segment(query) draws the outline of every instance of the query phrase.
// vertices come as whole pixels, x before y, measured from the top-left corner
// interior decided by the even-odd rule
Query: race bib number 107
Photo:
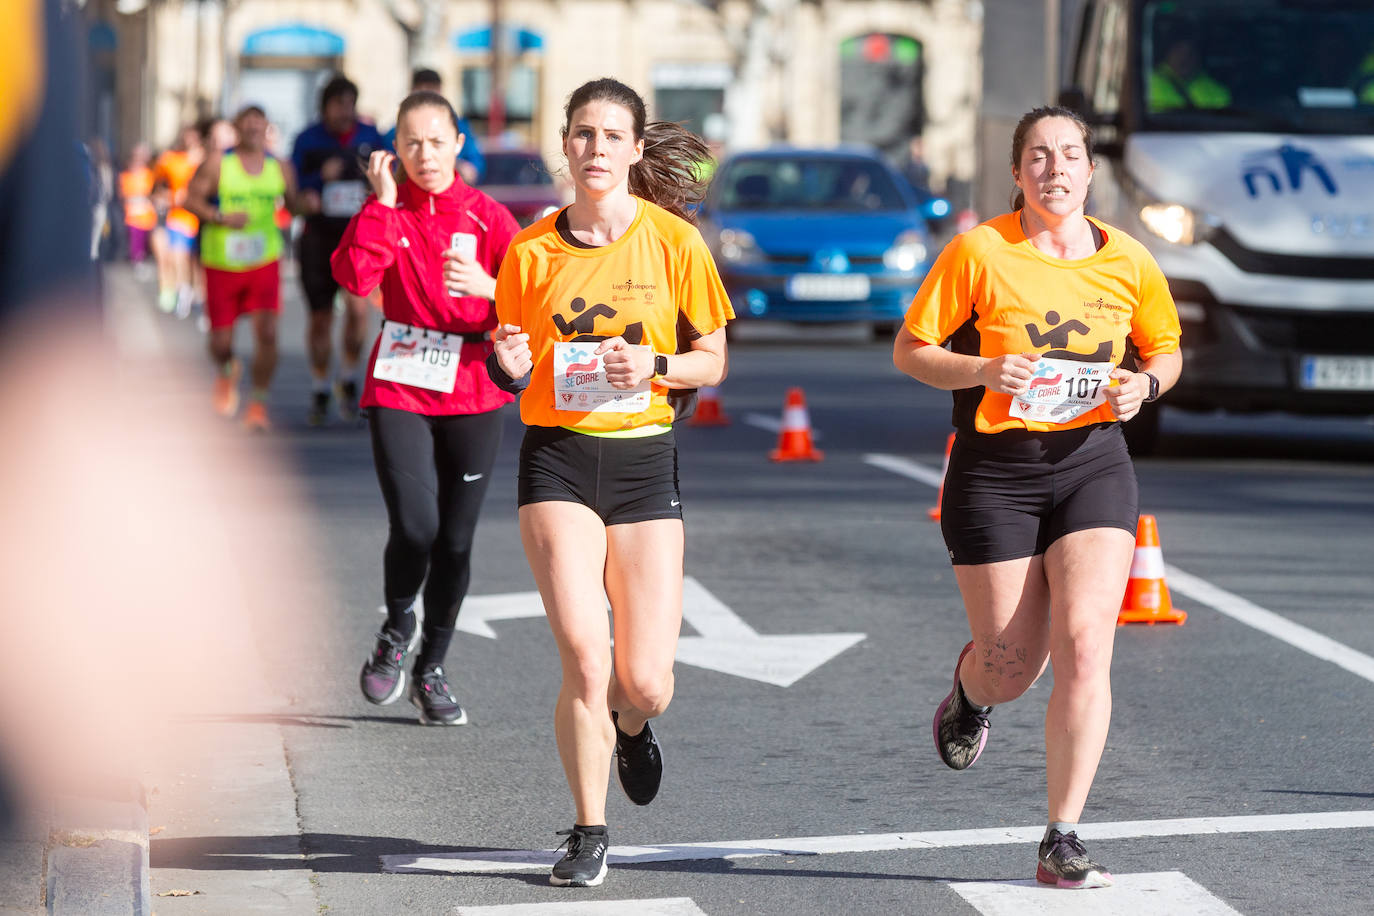
[[[1111,383],[1110,374],[1114,364],[1108,362],[1088,363],[1042,357],[1036,362],[1028,391],[1013,398],[1012,415],[1019,418],[1046,423],[1065,423],[1085,414],[1106,401],[1106,390]]]
[[[555,407],[559,410],[590,412],[638,413],[650,407],[651,387],[647,379],[634,389],[619,389],[611,386],[607,379],[602,356],[595,353],[598,342],[555,342],[553,367]],[[648,346],[638,346],[633,349],[650,350]]]

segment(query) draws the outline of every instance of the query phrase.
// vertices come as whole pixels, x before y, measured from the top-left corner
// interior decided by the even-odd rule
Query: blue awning
[[[527,52],[542,52],[544,45],[544,38],[538,33],[520,26],[506,26],[503,30],[506,36],[505,50],[509,53],[516,54]],[[453,40],[454,47],[461,51],[485,51],[491,49],[491,35],[492,31],[490,27],[481,27],[456,33]]]
[[[251,33],[245,38],[241,54],[247,55],[278,56],[284,57],[299,56],[341,56],[345,49],[345,40],[338,34],[322,29],[300,23],[293,23]]]

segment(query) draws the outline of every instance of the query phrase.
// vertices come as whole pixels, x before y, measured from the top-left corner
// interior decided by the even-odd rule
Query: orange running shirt
[[[188,186],[198,167],[198,163],[185,151],[168,150],[159,156],[154,166],[154,175],[168,186],[173,206],[167,215],[167,225],[186,236],[194,237],[198,230],[199,222],[195,216],[181,206],[186,198]]]
[[[126,225],[143,230],[152,230],[157,225],[157,215],[150,198],[155,183],[152,170],[146,166],[121,172],[119,176],[119,188],[120,196],[124,203],[124,220]]]
[[[1020,211],[999,216],[957,236],[946,246],[922,284],[907,313],[904,326],[916,339],[939,346],[949,340],[952,352],[989,357],[1026,353],[1072,361],[1122,363],[1130,339],[1143,360],[1179,349],[1180,323],[1165,277],[1145,247],[1121,231],[1088,217],[1105,235],[1105,244],[1091,256],[1077,260],[1060,260],[1038,251],[1021,231]],[[959,429],[991,434],[1011,429],[1059,430],[1116,420],[1108,402],[1064,423],[1039,422],[1010,416],[1012,396],[988,391],[981,386],[954,392],[954,425]]]
[[[648,345],[657,353],[676,353],[679,314],[685,320],[687,337],[705,336],[725,326],[735,316],[709,250],[694,226],[652,203],[637,199],[638,213],[628,229],[617,241],[599,248],[579,249],[563,239],[556,228],[557,212],[522,230],[512,241],[497,277],[496,304],[499,322],[518,326],[529,335],[533,362],[530,384],[520,398],[521,421],[530,426],[566,426],[590,432],[610,432],[673,422],[673,410],[666,397],[668,388],[653,383],[649,407],[640,413],[590,412],[555,408],[553,343],[577,340],[595,341],[620,335],[629,343]]]

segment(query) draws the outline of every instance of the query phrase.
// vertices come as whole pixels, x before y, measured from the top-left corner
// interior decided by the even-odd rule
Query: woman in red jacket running
[[[488,332],[495,327],[494,276],[518,225],[507,209],[455,176],[456,156],[465,139],[451,105],[437,92],[416,92],[405,99],[398,111],[396,153],[373,152],[366,172],[374,194],[352,220],[331,259],[333,276],[348,291],[364,296],[381,284],[385,322],[372,352],[360,407],[368,409],[376,470],[389,517],[389,536],[384,555],[384,586],[387,620],[359,677],[364,697],[378,706],[394,702],[407,687],[406,659],[420,647],[411,671],[410,699],[419,709],[422,724],[461,725],[468,719],[453,695],[442,665],[468,585],[474,528],[501,439],[501,407],[513,399],[490,381],[484,363],[492,348]],[[423,581],[425,617],[422,628],[412,608]],[[398,157],[405,173],[398,183],[391,170]]]

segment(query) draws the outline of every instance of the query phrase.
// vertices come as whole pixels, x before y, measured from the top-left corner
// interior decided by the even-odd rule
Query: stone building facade
[[[709,137],[745,147],[780,141],[806,145],[869,142],[898,159],[910,135],[921,134],[936,185],[948,178],[971,181],[981,72],[982,0],[725,0],[719,4],[682,0],[89,0],[97,127],[122,152],[140,138],[160,147],[170,142],[180,124],[253,101],[265,107],[289,147],[290,137],[316,115],[317,90],[334,71],[344,72],[360,86],[359,111],[386,129],[407,89],[411,66],[428,64],[444,76],[446,94],[463,108],[484,142],[534,145],[556,164],[563,105],[570,91],[586,79],[612,75],[641,90],[655,116],[681,120]],[[492,62],[492,14],[499,2],[507,88],[505,126],[499,138],[487,139]],[[752,19],[766,15],[758,54],[742,59]]]

